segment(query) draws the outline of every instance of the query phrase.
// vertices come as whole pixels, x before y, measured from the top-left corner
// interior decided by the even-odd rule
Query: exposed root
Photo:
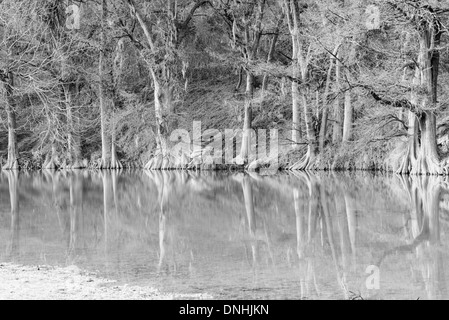
[[[122,164],[117,158],[115,154],[113,153],[111,160],[110,169],[116,170],[120,170],[123,169],[123,165]]]
[[[214,170],[215,168],[215,164],[211,161],[203,161],[208,158],[206,157],[210,157],[210,156],[212,149],[211,147],[204,148],[204,149],[192,152],[190,156],[191,159],[187,167],[190,170]]]
[[[310,151],[308,151],[304,157],[298,162],[289,168],[289,170],[294,171],[302,171],[313,170],[315,166],[315,156],[312,156]]]
[[[195,151],[189,155],[184,152],[180,154],[175,155],[171,154],[163,155],[159,153],[149,160],[149,162],[145,165],[144,169],[147,170],[163,170],[161,171],[170,170],[215,170],[217,166],[206,157],[210,157],[211,152],[213,148],[204,148],[206,149]],[[206,162],[204,159],[208,159]]]
[[[340,162],[338,157],[335,157],[333,163],[332,161],[331,170],[333,171],[337,171],[341,169],[341,164],[338,162]]]
[[[159,154],[154,157],[145,165],[144,169],[147,170],[161,170],[162,166],[163,156],[162,154]]]
[[[165,156],[167,157],[163,157],[161,169],[164,170],[168,170],[172,168],[171,164],[172,164],[170,157],[171,156]]]
[[[111,161],[111,169],[116,170],[122,170],[123,168],[123,166],[121,162],[117,160],[115,161]]]
[[[52,158],[45,162],[44,161],[43,168],[45,170],[57,170],[59,168],[59,164],[58,164],[56,159]]]
[[[122,164],[119,160],[117,156],[115,141],[115,134],[113,134],[113,139],[111,151],[111,160],[110,169],[115,170],[119,170],[123,169],[123,165]]]
[[[434,157],[428,157],[424,155],[421,153],[418,157],[415,164],[412,166],[412,170],[410,171],[410,175],[443,175],[445,171],[438,160],[433,158]]]
[[[201,156],[200,156],[196,155],[198,156],[192,156],[192,158],[187,167],[190,170],[199,170],[202,163],[202,161]]]
[[[187,169],[189,162],[187,155],[183,154],[180,156],[174,156],[169,154],[164,156],[160,153],[150,159],[148,163],[144,167],[145,170],[182,170]]]
[[[406,175],[410,173],[412,169],[416,164],[416,160],[414,156],[412,154],[410,146],[407,148],[397,169],[395,167],[394,169],[396,173],[402,175]]]
[[[102,170],[106,170],[111,169],[111,161],[108,159],[106,159],[102,158],[100,164],[99,162],[99,166],[98,169]]]
[[[2,170],[19,170],[20,168],[20,166],[17,159],[15,158],[8,160],[8,162],[2,168]]]
[[[401,163],[397,169],[395,167],[394,169],[396,173],[397,174],[402,175],[406,175],[410,173],[411,169],[410,157],[407,153],[403,158],[401,162]]]
[[[179,156],[177,159],[177,161],[175,161],[175,169],[186,169],[189,162],[189,159],[186,154],[182,154],[180,158]]]
[[[57,169],[56,160],[50,153],[47,153],[45,160],[42,166],[42,169],[47,170],[55,170]]]

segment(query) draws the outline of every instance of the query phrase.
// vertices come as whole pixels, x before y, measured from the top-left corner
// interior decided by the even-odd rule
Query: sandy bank
[[[11,264],[0,263],[0,299],[3,300],[161,300],[184,299],[188,300],[205,299],[211,299],[211,296],[203,294],[172,294],[162,293],[155,288],[131,286],[124,285],[122,286],[117,285],[115,281],[99,277],[95,274],[84,271],[75,266],[63,268],[44,266],[23,266]]]

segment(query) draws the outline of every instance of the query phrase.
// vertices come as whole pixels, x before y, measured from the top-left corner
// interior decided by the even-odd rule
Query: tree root
[[[145,170],[156,170],[154,171],[163,170],[161,171],[168,170],[179,170],[186,169],[188,163],[187,158],[184,154],[180,157],[174,157],[170,155],[163,156],[162,154],[158,154],[151,159],[144,167]]]
[[[59,165],[56,159],[52,158],[42,164],[44,165],[41,167],[45,170],[57,170],[59,167]]]
[[[113,154],[111,159],[110,168],[110,169],[115,170],[119,170],[123,169],[123,165],[122,164],[117,158],[115,154]]]
[[[99,160],[98,167],[99,170],[107,170],[111,169],[111,163],[110,159],[106,159],[102,158],[103,159]]]
[[[412,167],[412,170],[410,171],[410,175],[443,175],[446,170],[441,166],[441,163],[437,160],[433,158],[424,156],[421,153],[415,163]]]
[[[144,169],[147,170],[160,170],[162,166],[162,162],[163,158],[162,154],[159,154],[154,157],[145,165]]]
[[[9,170],[19,170],[20,168],[20,166],[17,159],[14,158],[10,160],[2,167],[2,170],[8,171]]]
[[[410,146],[409,146],[404,153],[400,164],[397,169],[395,167],[394,170],[396,174],[405,175],[410,174],[410,173],[412,169],[416,164],[416,160],[412,154]]]
[[[293,171],[303,171],[314,170],[315,166],[315,157],[311,155],[310,151],[308,151],[303,157],[300,161],[294,164],[290,167],[289,166],[288,170]]]
[[[176,163],[175,166],[176,169],[182,169],[187,168],[188,162],[189,164],[189,159],[186,154],[182,154],[182,155]]]
[[[214,163],[204,163],[204,159],[209,156],[211,151],[212,151],[212,148],[206,147],[205,149],[193,152],[190,156],[190,161],[187,167],[187,169],[192,170],[215,170],[216,167]]]

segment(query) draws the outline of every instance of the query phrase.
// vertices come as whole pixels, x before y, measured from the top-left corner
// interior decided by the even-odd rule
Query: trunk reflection
[[[192,172],[121,172],[117,171],[85,172],[81,171],[63,172],[46,171],[41,174],[9,172],[2,173],[0,179],[0,239],[4,245],[0,253],[0,262],[40,264],[73,264],[125,281],[150,283],[169,290],[210,292],[230,298],[343,299],[368,298],[444,299],[449,298],[444,269],[449,259],[446,252],[449,215],[449,183],[442,178],[426,176],[420,177],[382,176],[369,174],[311,173],[282,174],[266,177],[253,173],[232,175]],[[380,268],[380,287],[377,291],[366,287],[367,269],[370,265]]]

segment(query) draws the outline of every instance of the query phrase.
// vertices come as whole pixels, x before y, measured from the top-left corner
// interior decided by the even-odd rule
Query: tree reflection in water
[[[404,232],[407,243],[387,250],[383,254],[379,260],[378,265],[380,266],[392,255],[412,253],[410,262],[415,278],[420,273],[421,279],[424,283],[428,299],[441,299],[447,290],[444,272],[442,249],[440,245],[440,215],[443,211],[448,201],[443,198],[449,193],[448,184],[442,178],[433,176],[395,176],[397,188],[401,188],[409,196],[410,211],[405,214],[404,220]],[[439,210],[442,204],[443,209]]]
[[[186,172],[123,172],[113,171],[91,172],[58,172],[46,171],[41,174],[28,174],[13,172],[2,173],[0,179],[0,241],[6,245],[0,252],[0,262],[43,264],[73,264],[103,272],[107,275],[128,281],[155,283],[165,289],[218,293],[229,298],[291,298],[312,299],[335,298],[350,299],[359,294],[365,298],[448,298],[444,268],[449,258],[446,253],[449,209],[449,183],[438,177],[379,176],[366,173],[348,174],[330,173],[313,174],[305,173],[264,176],[253,173],[232,175]],[[371,265],[379,266],[381,274],[380,290],[368,290],[366,268]]]
[[[9,247],[7,251],[7,254],[13,262],[20,250],[19,245],[19,239],[20,235],[19,232],[20,228],[19,223],[20,223],[19,212],[19,184],[18,177],[19,173],[16,169],[11,171],[7,171],[6,173],[8,180],[9,189],[10,205],[11,209],[10,214],[11,218],[10,229],[10,238]]]

